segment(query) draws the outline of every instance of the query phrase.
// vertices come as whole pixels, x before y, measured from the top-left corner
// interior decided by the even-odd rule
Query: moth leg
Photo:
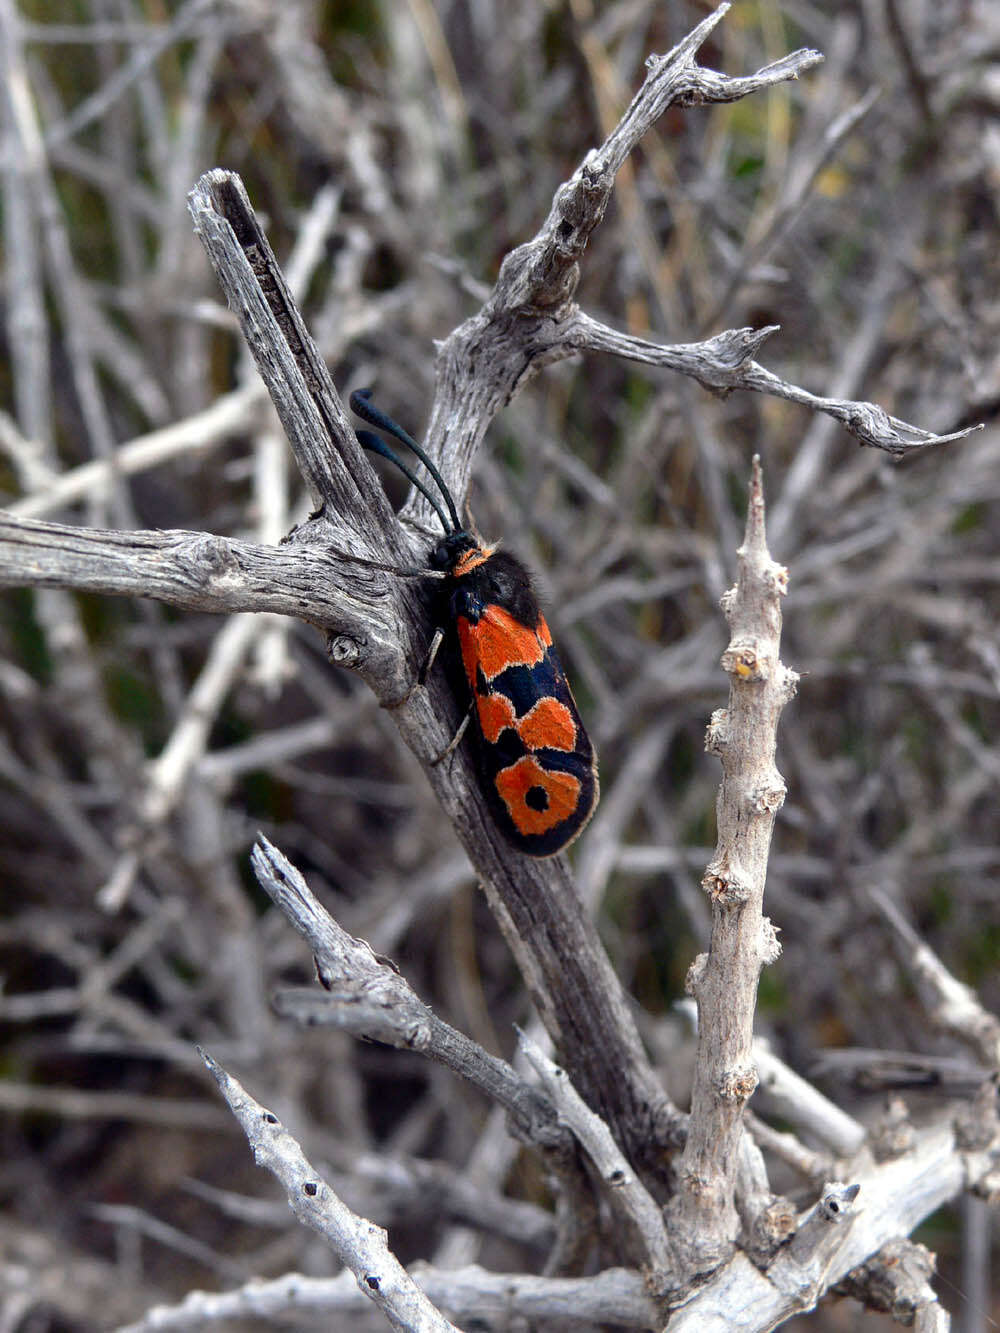
[[[429,673],[444,637],[442,629],[438,628],[434,634],[425,659],[412,683],[401,698],[385,706],[391,709],[401,708],[408,703],[418,688],[425,687]]]
[[[474,706],[474,702],[469,708],[450,743],[442,753],[430,762],[430,767],[437,767],[454,753],[462,739],[469,724]]]
[[[436,628],[424,662],[418,672],[417,683],[422,686],[426,684],[430,672],[444,638],[444,634],[441,628]]]

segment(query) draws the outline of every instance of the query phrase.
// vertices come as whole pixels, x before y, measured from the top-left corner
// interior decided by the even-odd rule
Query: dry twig
[[[670,1037],[659,1068],[638,1037],[670,1027],[638,1011],[618,972],[655,1015],[709,929],[692,875],[713,776],[693,759],[697,726],[718,700],[717,627],[706,607],[730,581],[740,485],[752,450],[768,462],[771,542],[794,569],[788,651],[811,685],[783,736],[791,792],[767,892],[790,948],[768,977],[786,994],[800,1052],[834,1013],[854,1045],[900,1050],[895,1069],[940,1069],[956,1036],[996,1067],[996,1020],[958,976],[955,957],[972,957],[993,986],[980,922],[993,903],[996,686],[995,431],[938,452],[996,411],[998,372],[992,248],[996,148],[971,88],[989,87],[987,21],[944,0],[921,20],[798,6],[794,22],[830,56],[826,80],[811,49],[787,55],[775,27],[759,60],[721,44],[756,40],[717,9],[686,35],[680,8],[612,5],[555,33],[548,6],[483,0],[465,31],[462,5],[393,10],[376,60],[352,33],[353,74],[340,87],[300,5],[227,10],[192,0],[165,23],[28,24],[0,2],[8,142],[2,173],[11,410],[0,422],[12,504],[0,522],[0,581],[35,592],[13,604],[0,685],[7,732],[0,749],[11,921],[0,923],[16,1081],[4,1085],[8,1197],[31,1214],[54,1190],[82,1245],[94,1244],[88,1189],[107,1190],[119,1157],[145,1164],[143,1125],[181,1134],[207,1186],[198,1203],[228,1217],[217,1244],[189,1246],[215,1270],[276,1272],[304,1264],[303,1242],[211,1189],[213,1171],[230,1184],[245,1158],[216,1136],[219,1109],[162,1082],[193,1075],[192,1033],[289,1111],[354,1216],[330,1206],[343,1235],[371,1239],[362,1215],[417,1233],[441,1264],[411,1277],[452,1320],[610,1321],[659,1328],[668,1318],[632,1269],[566,1279],[586,1262],[645,1264],[654,1293],[682,1300],[670,1328],[768,1327],[838,1288],[939,1326],[926,1257],[897,1238],[962,1190],[997,1194],[997,1123],[990,1083],[951,1085],[947,1114],[834,1102],[751,1034],[758,969],[776,951],[760,905],[772,815],[785,790],[773,766],[773,731],[787,674],[777,661],[775,576],[753,506],[738,587],[763,586],[755,624],[732,625],[730,711],[710,732],[725,749],[710,951],[691,977],[702,1010],[691,1119],[681,1114],[686,1047]],[[485,433],[508,402],[510,468],[481,457],[479,515],[522,545],[535,533],[551,576],[553,618],[605,759],[605,804],[578,850],[582,905],[565,863],[526,864],[495,836],[464,749],[436,768],[457,711],[440,678],[410,693],[428,631],[422,584],[383,567],[422,564],[433,518],[418,495],[396,516],[355,440],[335,386],[380,380],[383,400],[420,401],[430,341],[446,332],[425,439],[461,498]],[[471,903],[478,876],[580,1102],[559,1101],[580,1142],[629,1182],[623,1226],[544,1097],[493,1052],[527,1003]],[[150,1311],[145,1328],[306,1311],[381,1319],[352,1275],[281,1279]],[[237,866],[261,821],[307,868],[316,896],[269,842],[259,843],[258,868],[318,957],[332,992],[302,991],[299,942],[239,882]],[[917,971],[932,1030],[871,945],[868,885],[894,885],[883,911]],[[183,197],[197,173],[218,159],[241,163],[282,267],[235,174],[203,175],[191,206],[234,316],[206,288]],[[179,1273],[178,1229],[131,1204],[105,1213],[125,1256],[167,1244]],[[66,591],[140,597],[236,617],[222,629],[148,605],[105,638],[104,611]],[[512,1196],[532,1161],[503,1132],[506,1112],[549,1164],[555,1216]],[[243,329],[319,511],[296,500],[263,391],[235,340]],[[481,1125],[481,1100],[402,1052],[349,1042],[344,1030],[438,1057],[504,1107]],[[302,1150],[278,1129],[263,1148],[302,1205]],[[741,1114],[755,1070],[792,1136]],[[51,59],[60,42],[96,57],[82,94]],[[402,1066],[420,1071],[383,1121],[369,1113]],[[373,693],[316,662],[308,624]],[[793,1204],[771,1191],[774,1160],[808,1182]],[[969,1243],[970,1290],[988,1281],[988,1246]],[[275,986],[281,1007],[316,1028],[291,1035],[266,1007]],[[552,161],[578,156],[545,217]],[[763,93],[737,116],[680,112]],[[95,1068],[127,1070],[127,1092],[87,1084]],[[752,71],[735,79],[696,63],[700,50]],[[94,1148],[108,1118],[125,1121],[112,1156]],[[606,899],[614,968],[590,920]],[[441,838],[434,791],[471,859]],[[626,107],[631,70],[653,44],[646,81]],[[273,800],[238,812],[265,769]],[[937,922],[933,952],[900,922]],[[412,986],[362,943],[399,955]],[[547,367],[545,403],[519,391]],[[416,1286],[393,1267],[403,1302],[421,1304]],[[220,1081],[251,1120],[254,1106],[220,1070]]]

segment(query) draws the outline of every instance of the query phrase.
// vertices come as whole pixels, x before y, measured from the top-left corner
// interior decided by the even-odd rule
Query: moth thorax
[[[480,545],[470,533],[464,531],[448,532],[438,543],[430,555],[430,565],[437,570],[451,571],[466,552],[477,550]]]

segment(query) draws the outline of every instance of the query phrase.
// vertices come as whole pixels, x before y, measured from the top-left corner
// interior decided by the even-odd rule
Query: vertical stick
[[[766,545],[764,503],[760,465],[754,457],[745,540],[740,549],[737,583],[721,600],[732,634],[721,662],[730,679],[729,707],[712,714],[705,747],[720,757],[724,771],[717,804],[718,846],[701,882],[712,902],[713,921],[709,953],[698,956],[689,971],[686,986],[698,1003],[699,1031],[689,1135],[677,1172],[677,1194],[670,1204],[672,1231],[681,1265],[692,1273],[714,1266],[728,1251],[739,1229],[734,1192],[745,1102],[758,1084],[751,1052],[757,983],[762,965],[775,960],[780,950],[772,925],[762,914],[768,852],[774,819],[784,800],[785,786],[775,766],[776,725],[784,705],[794,694],[798,676],[780,663],[781,598],[787,588],[787,571],[772,561]]]

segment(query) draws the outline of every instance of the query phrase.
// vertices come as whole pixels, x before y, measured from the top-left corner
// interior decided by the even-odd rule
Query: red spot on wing
[[[551,643],[547,628],[541,619],[537,630],[524,625],[498,605],[488,605],[475,624],[462,615],[456,620],[463,662],[470,685],[475,691],[478,667],[489,682],[508,667],[520,665],[533,666],[542,661],[547,645]]]
[[[515,827],[522,836],[537,836],[547,832],[576,814],[580,796],[581,785],[579,780],[566,773],[544,770],[532,756],[526,756],[498,773],[495,780],[496,789],[507,809]],[[539,791],[545,793],[546,809],[537,809],[538,800],[529,805],[529,792],[536,796]]]
[[[507,696],[499,693],[477,695],[476,704],[480,725],[484,739],[491,744],[495,744],[503,730],[508,727],[517,727],[513,705]]]
[[[516,724],[516,729],[527,749],[534,750],[545,748],[568,752],[572,752],[576,747],[578,731],[572,713],[566,705],[551,697],[542,697]]]

